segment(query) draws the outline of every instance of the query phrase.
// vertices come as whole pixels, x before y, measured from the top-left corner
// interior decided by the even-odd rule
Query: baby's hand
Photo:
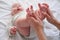
[[[16,3],[12,5],[12,13],[10,14],[14,15],[18,13],[23,10],[22,6],[20,4]]]
[[[11,35],[15,35],[16,33],[16,27],[15,26],[10,29],[10,33]]]

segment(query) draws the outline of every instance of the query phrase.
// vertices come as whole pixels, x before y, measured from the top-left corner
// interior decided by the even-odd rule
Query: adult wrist
[[[60,31],[60,23],[56,20],[54,24]]]

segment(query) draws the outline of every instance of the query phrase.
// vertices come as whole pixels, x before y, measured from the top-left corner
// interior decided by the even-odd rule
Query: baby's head
[[[18,13],[22,11],[23,11],[23,7],[18,3],[14,3],[12,6],[12,13],[11,13],[13,16]]]

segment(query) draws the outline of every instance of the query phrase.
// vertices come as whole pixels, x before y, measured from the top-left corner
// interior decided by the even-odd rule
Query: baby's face
[[[18,3],[16,3],[12,5],[12,15],[18,14],[19,12],[23,11],[23,7]]]

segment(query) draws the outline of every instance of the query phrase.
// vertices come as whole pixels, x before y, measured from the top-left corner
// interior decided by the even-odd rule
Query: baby
[[[25,36],[28,36],[30,32],[30,27],[29,27],[29,24],[27,23],[27,20],[26,20],[26,13],[24,12],[24,9],[22,8],[22,6],[17,3],[16,3],[12,6],[12,11],[11,14],[12,14],[12,25],[14,27],[10,28],[10,33],[11,35],[15,35],[17,30],[21,34]],[[16,24],[16,21],[19,21],[18,24]],[[18,20],[21,19],[21,20]],[[22,16],[22,15],[24,15]],[[18,25],[16,26],[16,25]]]
[[[28,37],[29,36],[31,32],[30,33],[30,28],[31,28],[29,23],[27,19],[27,14],[28,13],[29,14],[31,13],[29,12],[28,11],[29,10],[30,11],[34,11],[32,9],[34,8],[31,6],[28,8],[30,9],[27,9],[27,13],[26,12],[25,10],[22,10],[24,9],[20,6],[16,6],[19,4],[15,4],[14,6],[13,4],[12,14],[13,18],[12,23],[14,27],[10,29],[10,34],[15,35],[16,33],[16,31],[19,31],[17,32],[25,37]],[[44,18],[45,18],[43,14],[40,14],[43,12],[41,10],[45,11],[43,9],[39,9],[39,11],[37,10],[39,12],[39,16],[42,21]],[[37,5],[41,8],[40,4]],[[43,5],[45,6],[47,5],[45,4]],[[34,18],[34,15],[30,15],[33,16]],[[45,8],[43,6],[41,7]],[[16,11],[16,9],[17,9],[17,10]],[[37,13],[36,12],[36,14],[37,14]],[[36,38],[36,40],[37,40],[37,39]]]

